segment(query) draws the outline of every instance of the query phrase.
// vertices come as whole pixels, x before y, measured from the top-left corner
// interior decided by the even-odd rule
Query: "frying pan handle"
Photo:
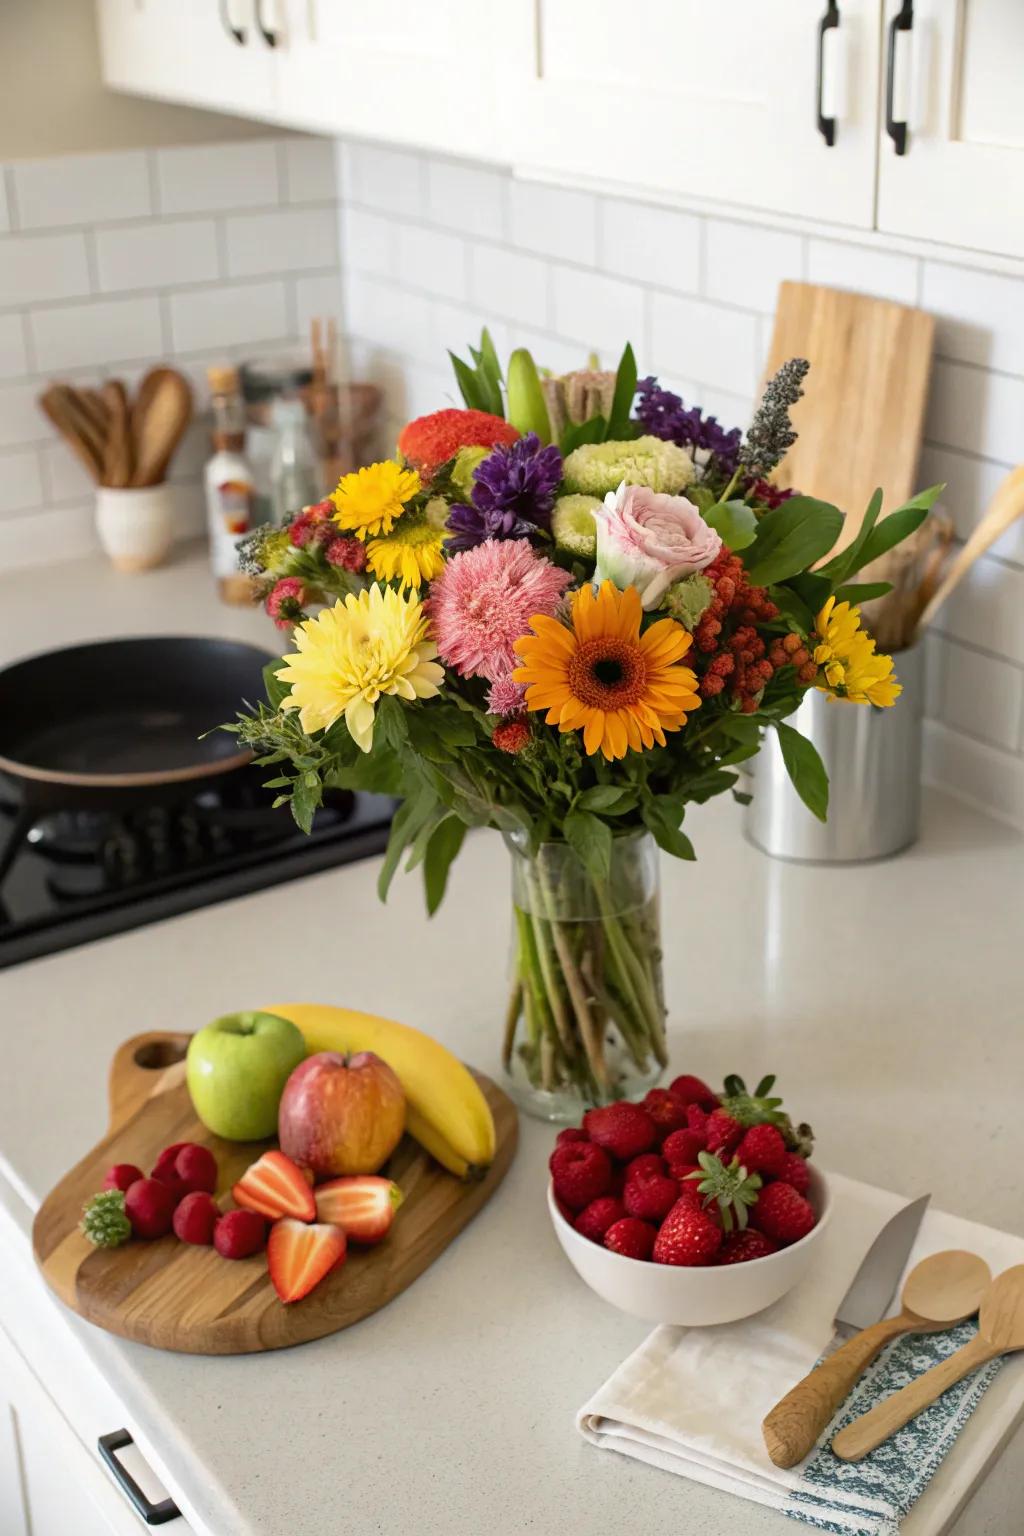
[[[110,1116],[109,1128],[113,1131],[128,1121],[145,1101],[174,1087],[182,1080],[185,1056],[191,1036],[188,1032],[146,1032],[131,1038],[119,1046],[111,1064],[108,1089]]]

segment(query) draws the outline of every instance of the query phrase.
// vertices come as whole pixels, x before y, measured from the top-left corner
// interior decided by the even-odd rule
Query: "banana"
[[[401,1081],[407,1100],[407,1128],[410,1134],[447,1169],[461,1178],[475,1177],[493,1161],[496,1145],[493,1115],[484,1095],[468,1069],[440,1043],[417,1029],[365,1013],[328,1005],[291,1003],[273,1006],[267,1010],[292,1022],[301,1030],[310,1053],[326,1050],[344,1052],[373,1051],[391,1066]]]

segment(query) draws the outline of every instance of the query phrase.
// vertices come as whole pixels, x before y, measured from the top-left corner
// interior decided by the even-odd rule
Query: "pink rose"
[[[711,564],[722,548],[721,536],[705,522],[696,506],[684,497],[657,493],[645,487],[623,484],[605,497],[603,506],[595,510],[597,529],[597,558],[595,581],[610,579],[620,590],[633,584],[640,592],[644,609],[655,609],[672,583]]]

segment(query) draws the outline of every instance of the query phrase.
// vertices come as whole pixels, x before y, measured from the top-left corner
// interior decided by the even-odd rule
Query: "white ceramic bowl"
[[[733,1265],[690,1268],[637,1260],[617,1254],[580,1235],[558,1210],[550,1180],[548,1188],[548,1206],[559,1243],[579,1275],[599,1296],[629,1314],[654,1323],[695,1326],[730,1323],[758,1312],[774,1303],[800,1281],[810,1267],[831,1214],[831,1197],[825,1177],[812,1166],[809,1198],[819,1218],[814,1228],[801,1240],[767,1257]]]

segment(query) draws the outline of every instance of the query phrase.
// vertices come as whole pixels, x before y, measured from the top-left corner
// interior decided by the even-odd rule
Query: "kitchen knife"
[[[834,1338],[821,1363],[780,1400],[765,1418],[762,1428],[769,1457],[778,1467],[792,1467],[808,1454],[868,1364],[895,1333],[872,1328],[887,1312],[931,1196],[927,1194],[900,1209],[881,1230],[865,1256],[836,1313]]]

